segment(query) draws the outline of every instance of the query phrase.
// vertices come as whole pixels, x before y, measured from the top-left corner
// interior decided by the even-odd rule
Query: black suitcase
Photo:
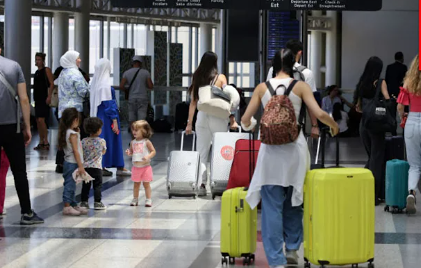
[[[385,141],[386,146],[385,144],[386,149],[385,154],[385,162],[395,159],[401,160],[405,160],[405,144],[404,137],[402,136],[386,136]]]
[[[185,130],[187,123],[189,111],[189,104],[185,103],[187,102],[181,102],[183,103],[179,103],[176,105],[175,118],[175,130]]]

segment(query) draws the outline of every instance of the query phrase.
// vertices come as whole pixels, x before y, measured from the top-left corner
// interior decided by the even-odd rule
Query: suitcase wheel
[[[228,259],[226,257],[222,257],[221,262],[222,266],[224,266],[224,264],[228,265]]]
[[[251,261],[250,257],[246,256],[248,257],[244,257],[243,262],[243,266],[247,265],[248,267],[251,263]]]
[[[306,262],[304,266],[304,268],[311,268],[311,264],[308,262]]]
[[[235,263],[235,258],[230,257],[229,259],[229,263],[230,265],[234,265]]]
[[[251,254],[250,257],[251,262],[255,262],[255,255],[253,254]]]
[[[355,268],[353,267],[358,268],[358,264],[352,264],[352,268]]]
[[[384,210],[385,212],[389,212],[390,211],[389,206],[385,206]]]
[[[167,196],[169,197],[170,200],[172,197],[172,195]]]
[[[374,266],[375,268],[374,263],[369,263],[368,266],[368,268],[374,268]]]
[[[214,194],[212,194],[212,199],[215,200],[216,195]]]
[[[194,194],[193,199],[196,199],[198,197],[195,195]]]

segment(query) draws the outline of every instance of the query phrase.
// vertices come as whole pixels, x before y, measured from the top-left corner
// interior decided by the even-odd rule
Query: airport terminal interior
[[[373,56],[379,57],[383,63],[381,77],[386,79],[386,68],[396,62],[409,66],[418,53],[418,0],[375,0],[381,3],[380,9],[370,7],[346,8],[347,0],[344,6],[300,10],[292,4],[284,10],[278,9],[247,10],[222,7],[215,9],[197,7],[143,6],[140,2],[161,4],[167,1],[55,0],[0,0],[0,45],[2,56],[19,63],[26,83],[31,109],[31,127],[32,139],[25,149],[27,175],[32,209],[45,221],[41,224],[21,225],[21,208],[12,171],[0,171],[5,180],[4,208],[0,217],[0,267],[71,267],[210,268],[243,266],[243,257],[236,258],[233,263],[222,264],[221,259],[221,196],[213,198],[209,179],[205,195],[168,197],[168,177],[171,152],[180,150],[181,141],[187,122],[180,113],[182,107],[188,107],[190,99],[187,91],[204,52],[212,51],[218,55],[218,72],[226,75],[227,82],[241,89],[247,103],[256,86],[266,81],[275,54],[292,39],[299,40],[303,46],[300,62],[312,72],[314,83],[320,98],[328,97],[333,88],[341,93],[341,99],[344,104],[344,113],[351,116],[354,103],[354,93],[368,59]],[[125,171],[111,167],[102,181],[102,202],[106,209],[94,210],[94,189],[89,192],[89,208],[87,215],[73,216],[63,215],[63,175],[56,162],[60,134],[57,107],[51,107],[46,121],[48,146],[41,139],[36,117],[35,98],[37,76],[36,53],[45,53],[44,65],[54,72],[63,64],[62,55],[73,50],[80,53],[80,67],[88,84],[92,85],[100,59],[108,59],[111,67],[108,83],[115,89],[115,101],[118,108],[119,128]],[[133,161],[125,152],[130,146],[133,131],[129,126],[132,106],[119,84],[126,76],[122,74],[138,61],[149,74],[154,88],[148,91],[148,117],[155,134],[149,139],[157,151],[150,163],[154,177],[150,184],[152,195],[148,199],[142,185],[139,192],[138,206],[132,206],[134,184],[128,171],[132,171]],[[415,214],[386,212],[383,200],[374,210],[375,215],[374,234],[364,232],[361,236],[374,236],[374,266],[381,268],[421,268],[421,206]],[[357,126],[349,124],[349,135],[339,138],[339,165],[348,168],[365,168],[368,157]],[[304,251],[305,240],[298,250],[298,264],[269,264],[263,243],[260,207],[257,213],[257,243],[251,267],[305,267]],[[329,136],[326,140],[325,165],[332,168],[336,163],[336,139]],[[321,158],[317,153],[318,139],[309,137],[307,142],[312,164]],[[184,150],[190,150],[193,140],[191,135],[184,137]],[[81,201],[82,183],[76,185],[75,193],[77,202]],[[336,247],[352,251],[344,240],[338,239]],[[306,133],[312,132],[311,120],[307,118]],[[238,110],[233,114],[240,126],[241,117]],[[403,136],[403,129],[398,125],[396,136]],[[208,171],[219,167],[211,167],[212,155],[208,163]],[[355,266],[351,263],[343,266],[328,266],[350,268]],[[357,267],[372,267],[367,263],[361,263]],[[103,128],[111,133],[109,125],[104,124]],[[150,199],[152,204],[149,208],[144,205]],[[284,161],[279,156],[272,161]],[[2,94],[8,90],[0,86]],[[341,1],[314,1],[319,2],[345,2]],[[179,126],[184,119],[184,127]],[[0,119],[0,132],[3,126]]]

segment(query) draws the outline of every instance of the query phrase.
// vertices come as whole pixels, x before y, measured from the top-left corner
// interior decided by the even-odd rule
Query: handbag
[[[197,105],[197,109],[208,114],[219,118],[226,119],[231,115],[232,104],[231,101],[231,95],[224,92],[224,90],[214,85],[219,77],[217,76],[210,85],[203,86],[199,88],[199,99]]]
[[[83,99],[83,114],[85,118],[89,118],[90,116],[90,104],[89,91],[88,91]]]
[[[395,113],[392,111],[393,102],[392,104],[390,100],[386,100],[382,97],[380,97],[381,87],[383,80],[379,78],[376,88],[376,92],[374,98],[370,100],[363,106],[363,110],[362,121],[364,127],[368,130],[374,133],[381,133],[392,132],[396,130],[397,125]]]
[[[52,107],[57,108],[58,106],[59,99],[58,98],[58,88],[56,85],[53,89],[51,98],[50,107]]]

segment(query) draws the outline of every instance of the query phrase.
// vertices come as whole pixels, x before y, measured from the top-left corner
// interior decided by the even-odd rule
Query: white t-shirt
[[[148,155],[150,154],[147,144],[148,139],[143,139],[139,141],[135,140],[133,140],[131,145],[132,147],[133,152],[132,157],[132,163],[137,167],[141,167],[149,165],[141,165],[140,162],[144,162],[143,158]]]
[[[77,162],[75,158],[72,146],[70,140],[70,136],[73,134],[77,136],[78,146],[78,152],[82,163],[84,163],[83,153],[82,144],[80,140],[80,134],[77,132],[71,129],[68,129],[66,132],[66,147],[64,148],[63,149],[65,155],[64,160],[69,163],[72,163],[77,164]]]
[[[317,89],[313,73],[310,69],[307,68],[302,72],[305,78],[305,82],[309,85],[313,92],[316,92],[317,90]],[[272,80],[273,72],[273,68],[272,66],[269,70],[268,75],[266,81],[269,81],[271,78]],[[295,63],[294,67],[296,68],[302,65],[298,63]]]
[[[349,118],[347,113],[343,111],[341,111],[342,119],[337,121],[338,125],[339,125],[339,129],[340,133],[342,133],[348,130],[348,126],[347,124],[348,118]]]

